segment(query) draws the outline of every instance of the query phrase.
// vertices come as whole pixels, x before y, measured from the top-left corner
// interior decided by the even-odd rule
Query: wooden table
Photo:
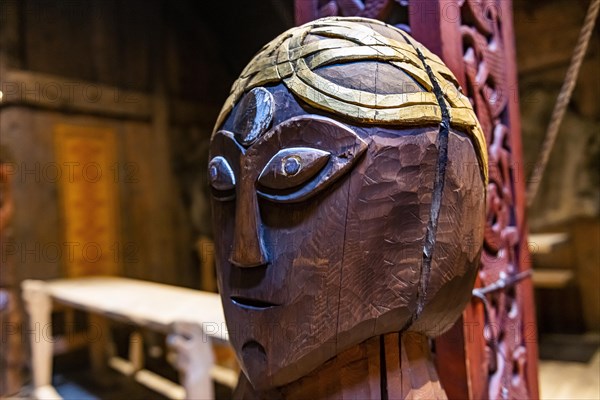
[[[183,388],[144,369],[139,356],[129,360],[112,357],[108,363],[120,371],[134,376],[136,380],[173,398],[185,398],[205,399],[214,397],[211,375],[226,384],[234,385],[237,377],[233,371],[217,369],[214,363],[211,344],[213,340],[228,341],[228,335],[220,299],[217,294],[139,280],[115,277],[87,277],[46,281],[26,280],[22,282],[23,297],[30,321],[30,337],[31,341],[34,396],[39,399],[62,398],[51,385],[52,371],[53,343],[51,324],[52,302],[61,303],[105,318],[122,321],[168,334],[168,343],[175,353],[175,367],[180,371]],[[96,337],[105,333],[106,326],[95,324]],[[97,345],[103,341],[89,339]],[[106,354],[103,348],[100,354]]]

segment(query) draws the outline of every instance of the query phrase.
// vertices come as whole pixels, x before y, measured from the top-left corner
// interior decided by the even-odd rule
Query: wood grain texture
[[[315,22],[315,29],[301,28],[314,36],[299,48],[292,30],[263,48],[264,54],[277,54],[276,58],[257,56],[243,72],[223,110],[211,142],[209,161],[219,286],[231,339],[244,373],[236,394],[237,398],[445,398],[431,360],[427,336],[437,336],[451,327],[470,298],[483,240],[486,171],[482,167],[481,144],[476,127],[453,120],[473,112],[468,105],[450,97],[450,90],[457,90],[452,75],[438,58],[401,32],[372,20],[332,19]],[[336,59],[338,52],[323,52],[309,56],[324,46],[348,46],[347,42],[332,42],[337,35],[373,34],[357,39],[368,53],[382,43],[394,47],[394,60],[405,56],[414,63],[411,68],[393,68],[383,59]],[[377,107],[395,106],[387,92],[408,99],[406,104],[431,106],[433,119],[415,125],[415,118],[396,116],[392,125],[383,112],[378,118]],[[348,116],[352,109],[328,100],[316,104],[314,95],[293,87],[288,78],[313,79],[314,88],[351,104],[368,107],[375,117]],[[256,111],[255,90],[268,91],[275,104],[271,123],[247,122],[248,132],[238,132],[241,120],[267,114]],[[304,62],[328,66],[318,72],[334,86],[319,87],[320,79],[287,71],[285,65],[301,53],[309,55]],[[268,75],[272,64],[286,71],[284,76]],[[286,42],[290,37],[290,54],[282,57]],[[292,157],[293,165],[284,163]]]
[[[284,387],[264,392],[256,391],[244,375],[240,376],[240,382],[233,399],[291,399],[295,400],[314,399],[334,399],[338,400],[361,399],[400,399],[407,400],[434,399],[447,400],[432,362],[427,336],[410,332],[404,334],[392,333],[374,337],[341,353],[333,359],[328,361],[316,370],[300,379]]]

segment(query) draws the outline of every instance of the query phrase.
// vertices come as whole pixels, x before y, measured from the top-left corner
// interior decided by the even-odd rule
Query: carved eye
[[[259,138],[248,150],[245,156],[247,160],[253,160],[255,166],[264,154],[274,155],[266,164],[257,181],[257,194],[264,199],[279,203],[296,203],[306,200],[325,189],[350,169],[365,151],[368,146],[352,129],[334,120],[324,117],[314,115],[309,117],[303,116],[293,117],[279,124]]]
[[[263,187],[270,189],[290,189],[306,182],[317,174],[327,163],[331,154],[325,151],[312,148],[297,147],[295,148],[288,148],[280,151],[273,156],[266,165],[258,178],[258,183]]]
[[[236,182],[235,180],[235,176],[231,167],[223,156],[215,156],[209,163],[208,169],[209,181],[213,189],[218,192],[225,192],[220,194],[215,193],[216,197],[225,200],[229,199],[233,197],[231,192],[235,187]]]

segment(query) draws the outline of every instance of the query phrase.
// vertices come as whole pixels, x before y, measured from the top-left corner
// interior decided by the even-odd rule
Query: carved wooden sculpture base
[[[448,399],[440,383],[431,356],[427,337],[421,334],[411,332],[403,334],[393,333],[374,337],[342,353],[302,379],[280,388],[264,393],[257,393],[242,373],[234,398],[248,400],[283,398],[289,400],[312,399],[440,399]]]

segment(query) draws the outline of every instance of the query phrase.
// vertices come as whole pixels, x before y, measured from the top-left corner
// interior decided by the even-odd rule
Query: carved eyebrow
[[[272,201],[283,203],[290,203],[303,201],[325,189],[348,171],[357,161],[368,147],[367,143],[362,139],[349,127],[339,122],[327,117],[315,115],[303,115],[293,117],[279,124],[266,132],[246,148],[235,139],[234,133],[224,130],[217,131],[211,139],[210,152],[211,159],[220,155],[230,160],[234,177],[240,177],[242,170],[249,171],[251,175],[250,179],[256,179],[256,191],[259,196]],[[306,177],[306,182],[298,182],[298,187],[281,190],[262,186],[258,184],[259,176],[275,155],[285,150],[285,149],[303,148],[307,150],[327,153],[327,163],[320,168],[314,167],[314,175]]]
[[[314,115],[304,115],[291,118],[277,125],[257,140],[246,152],[243,163],[252,163],[263,170],[273,156],[282,150],[292,148],[306,148],[325,151],[330,154],[329,161],[316,176],[292,193],[271,192],[258,188],[257,193],[262,197],[279,202],[298,202],[310,197],[324,189],[347,171],[359,158],[368,147],[367,143],[358,136],[352,129],[341,123],[326,117]]]
[[[258,149],[266,147],[278,146],[278,150],[288,147],[314,147],[318,148],[322,147],[344,149],[345,147],[352,146],[359,142],[365,143],[351,128],[337,121],[327,117],[316,115],[299,115],[288,119],[282,122],[267,132],[262,136],[251,146],[247,150],[248,153],[260,151]]]
[[[239,165],[240,157],[244,154],[245,150],[235,139],[232,132],[224,130],[218,130],[211,138],[209,149],[209,161],[208,165],[209,181],[211,187],[213,191],[213,198],[220,201],[232,200],[235,196],[235,188],[236,184],[239,179]],[[223,181],[218,181],[210,177],[211,172],[211,167],[216,167],[218,172],[225,173]]]

